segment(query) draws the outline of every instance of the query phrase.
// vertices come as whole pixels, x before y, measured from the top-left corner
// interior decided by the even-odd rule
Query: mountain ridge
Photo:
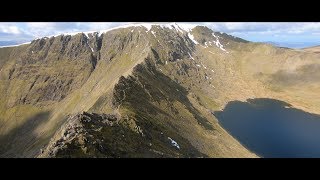
[[[318,112],[315,100],[296,95],[298,86],[292,86],[287,80],[288,73],[294,73],[290,81],[304,83],[305,74],[310,67],[303,65],[316,64],[317,54],[277,48],[268,45],[250,42],[214,32],[208,28],[199,25],[187,31],[171,25],[146,27],[138,25],[133,27],[116,28],[104,33],[65,35],[34,40],[30,44],[11,48],[1,48],[0,75],[0,89],[1,95],[0,112],[5,116],[0,117],[1,142],[0,156],[9,157],[55,157],[54,152],[59,152],[64,157],[121,157],[136,156],[141,157],[145,154],[159,158],[159,152],[174,157],[256,157],[256,155],[246,149],[223,129],[212,114],[213,111],[222,109],[230,100],[244,100],[254,97],[273,97],[285,99],[295,106]],[[83,124],[82,119],[102,119],[104,113],[116,117],[120,125],[115,128],[93,123]],[[79,122],[83,132],[90,133],[66,137],[64,129],[74,121]],[[91,137],[101,138],[110,143],[116,143],[112,146],[98,141],[93,145],[89,142],[80,141],[83,136],[87,139]],[[130,137],[124,145],[118,137],[120,131],[120,136],[132,137],[143,144],[140,148]],[[284,87],[290,89],[291,97],[281,92]],[[295,60],[290,72],[284,69]],[[317,79],[311,79],[307,82],[316,83]],[[177,143],[180,148],[173,146],[173,142]],[[313,86],[313,92],[319,86]],[[122,153],[107,154],[118,151]],[[303,105],[300,98],[306,101]],[[10,146],[14,143],[15,147]]]

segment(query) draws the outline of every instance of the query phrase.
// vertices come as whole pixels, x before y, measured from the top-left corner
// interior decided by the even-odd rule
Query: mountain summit
[[[254,43],[224,33],[216,32],[204,26],[184,27],[173,24],[136,24],[104,31],[68,34],[39,38],[30,43],[14,47],[0,48],[0,156],[5,157],[258,157],[255,153],[249,151],[220,126],[212,112],[223,109],[228,102],[235,100],[245,101],[249,98],[258,97],[269,97],[282,99],[297,107],[313,112],[318,112],[320,103],[314,98],[300,94],[302,90],[315,94],[319,89],[319,78],[307,78],[310,68],[316,76],[320,75],[317,70],[319,66],[319,54],[311,52],[280,48],[261,43]]]

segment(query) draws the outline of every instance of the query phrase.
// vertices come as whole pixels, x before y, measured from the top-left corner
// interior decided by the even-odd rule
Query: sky
[[[258,22],[197,22],[195,23],[190,22],[182,24],[201,25],[205,25],[213,30],[227,33],[250,41],[259,42],[274,42],[284,46],[305,46],[320,45],[320,23],[307,23],[265,22],[266,23]],[[117,22],[6,22],[4,23],[0,23],[0,41],[6,41],[27,42],[39,37],[54,35],[70,32],[74,32],[97,31],[124,25],[131,23]]]

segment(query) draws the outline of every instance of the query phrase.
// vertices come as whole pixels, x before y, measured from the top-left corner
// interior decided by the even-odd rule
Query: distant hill
[[[0,47],[3,46],[11,46],[21,44],[26,42],[28,41],[0,41]]]
[[[303,48],[303,50],[311,52],[320,53],[320,45],[311,47],[305,48]]]
[[[266,41],[262,43],[270,44],[274,46],[280,47],[291,48],[296,49],[305,48],[317,45],[317,44],[314,43],[316,42],[276,42],[270,41]]]

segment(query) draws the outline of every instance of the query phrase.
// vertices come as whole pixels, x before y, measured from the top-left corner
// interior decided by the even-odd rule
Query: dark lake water
[[[273,99],[260,98],[258,99],[250,99],[246,102],[235,101],[229,102],[223,111],[216,111],[214,114],[220,122],[218,123],[243,145],[253,152],[262,157],[320,157],[320,115],[308,113],[298,109],[292,108],[291,105],[285,102]]]

